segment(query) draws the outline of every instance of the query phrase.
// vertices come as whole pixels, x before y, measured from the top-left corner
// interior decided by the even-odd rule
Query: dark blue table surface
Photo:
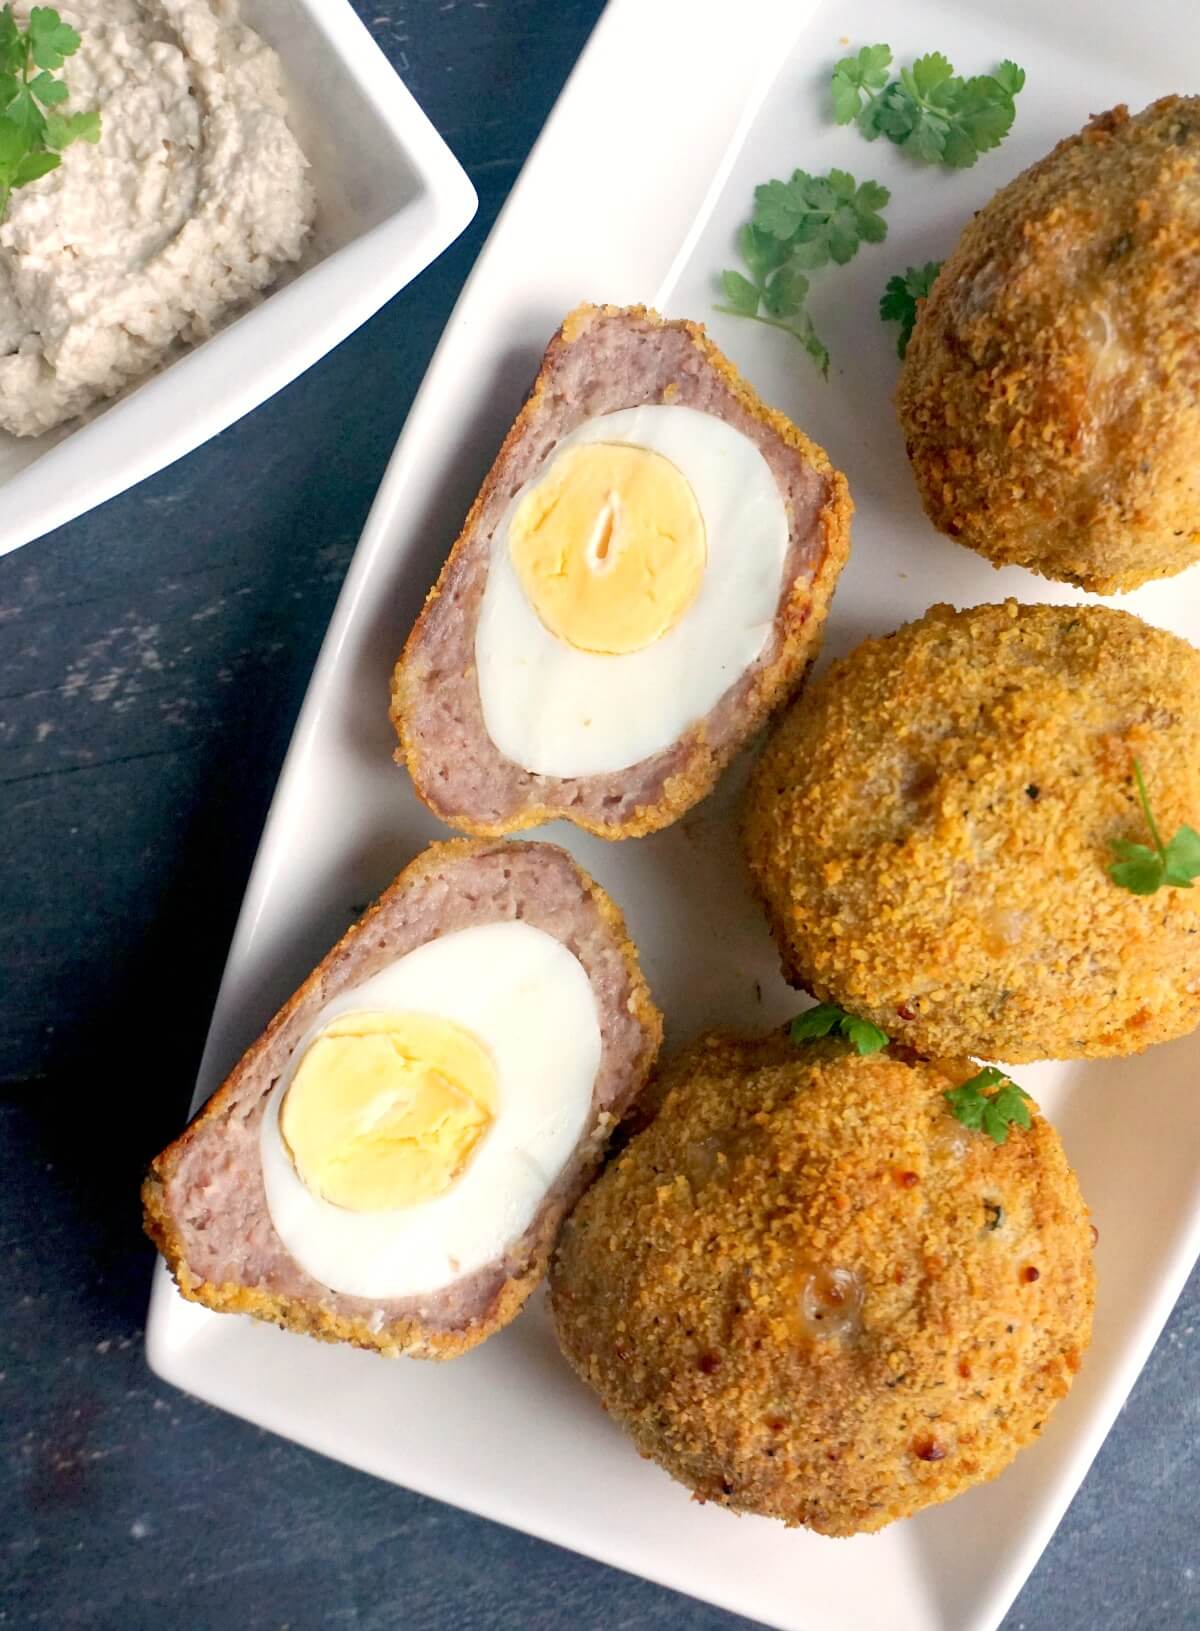
[[[599,0],[357,0],[362,17],[467,168],[481,198],[478,219],[454,248],[346,344],[256,413],[170,470],[0,563],[0,1418],[0,1627],[36,1631],[76,1627],[201,1631],[455,1631],[461,1627],[578,1631],[738,1627],[735,1618],[320,1459],[181,1395],[147,1374],[141,1340],[152,1253],[140,1235],[137,1187],[143,1164],[182,1124],[228,940],[273,784],[327,619],[382,470],[459,287],[601,6]],[[1183,1631],[1200,1623],[1200,1278],[1194,1277],[1139,1384],[1052,1544],[1006,1622],[1006,1631]]]

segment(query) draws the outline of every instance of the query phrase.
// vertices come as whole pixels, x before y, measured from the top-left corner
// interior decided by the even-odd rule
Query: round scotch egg
[[[798,685],[814,653],[830,596],[848,549],[849,502],[843,478],[794,426],[759,402],[696,325],[662,321],[649,312],[585,307],[571,316],[550,346],[529,401],[506,440],[396,669],[392,713],[418,794],[442,819],[469,832],[492,835],[562,816],[604,837],[626,837],[666,826],[706,793],[737,749]]]
[[[604,893],[553,845],[457,842],[433,846],[407,869],[303,985],[184,1134],[154,1164],[144,1190],[148,1226],[185,1294],[216,1308],[247,1312],[326,1338],[392,1352],[444,1357],[467,1350],[512,1318],[541,1277],[560,1223],[602,1156],[609,1133],[636,1096],[657,1051],[661,1028],[619,913]]]
[[[1132,117],[1123,105],[1099,115],[1004,187],[969,221],[922,308],[906,356],[896,402],[911,466],[927,513],[935,526],[1000,566],[1014,563],[1102,594],[1129,590],[1149,579],[1180,573],[1200,556],[1200,96],[1167,96]]]
[[[1094,1291],[1092,1226],[1058,1136],[1031,1104],[1028,1128],[1013,1125],[1003,1143],[961,1124],[946,1098],[979,1071],[969,1060],[923,1061],[889,1051],[862,1058],[841,1041],[794,1043],[784,1035],[753,1041],[713,1034],[668,1063],[648,1093],[661,1107],[583,1197],[562,1232],[550,1276],[552,1315],[566,1358],[640,1450],[703,1500],[839,1537],[877,1529],[995,1476],[1046,1427],[1055,1404],[1069,1389],[1090,1340]]]
[[[928,1055],[969,1054],[1008,1062],[1131,1054],[1190,1032],[1200,1021],[1200,890],[1162,880],[1146,894],[1126,888],[1112,868],[1132,850],[1154,858],[1139,774],[1162,842],[1200,822],[1200,653],[1177,636],[1105,606],[1020,605],[1011,601],[956,610],[943,604],[884,638],[868,640],[827,670],[777,725],[755,769],[746,796],[745,839],[751,873],[766,905],[787,977],[795,984],[874,1023],[892,1038]]]

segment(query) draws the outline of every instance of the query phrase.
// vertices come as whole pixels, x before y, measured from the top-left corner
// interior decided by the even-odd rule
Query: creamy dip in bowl
[[[184,346],[202,340],[275,282],[303,250],[315,212],[307,161],[290,129],[280,59],[239,17],[237,0],[91,0],[59,10],[81,35],[81,46],[63,68],[72,111],[99,108],[103,125],[99,144],[76,143],[64,152],[60,169],[13,193],[0,232],[0,429],[34,436],[78,415],[154,370]]]

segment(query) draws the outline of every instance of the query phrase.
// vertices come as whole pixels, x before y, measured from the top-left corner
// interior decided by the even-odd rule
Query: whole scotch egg
[[[944,1096],[977,1073],[968,1059],[926,1061],[893,1049],[861,1058],[844,1041],[793,1042],[784,1034],[753,1041],[715,1033],[671,1060],[646,1093],[659,1110],[583,1196],[562,1233],[551,1271],[551,1308],[563,1353],[639,1449],[703,1500],[837,1536],[873,1531],[993,1477],[1041,1433],[1074,1379],[1090,1339],[1094,1296],[1093,1237],[1087,1211],[1056,1132],[1037,1111],[1002,1144],[956,1121]]]

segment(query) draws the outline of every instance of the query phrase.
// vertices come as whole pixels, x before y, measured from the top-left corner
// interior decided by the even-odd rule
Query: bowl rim
[[[331,351],[430,264],[465,229],[477,210],[477,195],[467,175],[348,0],[292,0],[300,15],[317,31],[393,137],[413,178],[413,192],[386,216],[350,242],[329,251],[179,358],[133,384],[92,418],[70,429],[1,484],[0,557],[67,523],[185,456],[256,408]],[[246,369],[251,346],[257,359]]]

